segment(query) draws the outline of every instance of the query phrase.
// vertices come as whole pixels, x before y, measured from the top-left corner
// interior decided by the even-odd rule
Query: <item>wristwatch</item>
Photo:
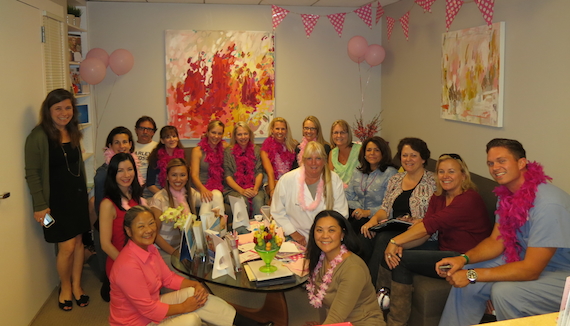
[[[477,272],[473,269],[469,269],[467,272],[467,279],[468,279],[470,284],[475,284],[477,280],[478,277]]]

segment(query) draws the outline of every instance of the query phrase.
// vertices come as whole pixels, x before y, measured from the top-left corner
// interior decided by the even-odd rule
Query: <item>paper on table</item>
[[[299,259],[291,263],[283,264],[287,267],[294,273],[302,277],[308,274],[308,265],[306,269],[305,266],[305,259]]]
[[[243,197],[234,197],[236,196],[228,196],[233,215],[233,229],[243,226],[247,227],[249,224],[249,217],[246,205]]]
[[[300,251],[297,247],[293,242],[285,241],[287,242],[283,242],[279,250],[280,253],[299,253]]]
[[[250,243],[242,244],[238,246],[238,249],[243,252],[250,251],[250,250],[254,250],[255,246],[256,245],[252,242]]]
[[[245,262],[252,260],[259,259],[260,257],[258,253],[252,250],[248,251],[247,251],[239,255],[240,259],[240,262],[243,264]]]
[[[247,234],[242,234],[238,235],[238,244],[242,244],[253,243],[253,233],[245,233]]]

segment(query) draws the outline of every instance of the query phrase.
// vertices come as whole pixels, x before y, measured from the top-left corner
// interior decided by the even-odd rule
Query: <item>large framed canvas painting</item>
[[[503,127],[503,112],[504,48],[505,26],[504,21],[488,25],[444,33],[442,37],[442,95],[441,118],[495,127]]]
[[[168,124],[177,127],[181,139],[199,139],[206,131],[208,123],[212,120],[219,120],[226,124],[224,137],[229,137],[237,121],[246,121],[253,131],[256,137],[266,137],[268,125],[273,118],[275,106],[274,93],[275,85],[274,36],[272,32],[258,31],[207,31],[185,30],[167,30],[165,37],[166,71],[166,103]]]

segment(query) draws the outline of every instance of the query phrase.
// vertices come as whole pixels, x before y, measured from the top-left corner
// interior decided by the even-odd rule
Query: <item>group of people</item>
[[[111,297],[111,325],[154,325],[165,321],[199,325],[201,319],[217,325],[256,325],[219,298],[209,295],[201,285],[178,276],[171,269],[170,258],[180,244],[180,232],[158,218],[168,208],[182,206],[185,212],[230,214],[229,196],[242,197],[251,216],[269,203],[271,215],[289,238],[306,247],[309,272],[307,288],[310,305],[326,310],[324,321],[307,323],[315,325],[349,321],[356,325],[383,325],[385,321],[376,297],[377,290],[391,295],[387,325],[406,325],[411,312],[412,281],[414,273],[435,277],[444,277],[455,287],[450,294],[440,325],[469,325],[480,322],[487,299],[492,299],[499,319],[506,319],[558,310],[565,279],[570,273],[570,242],[563,235],[570,226],[570,196],[550,183],[539,164],[527,161],[523,146],[515,140],[493,139],[487,146],[487,164],[491,175],[500,185],[496,192],[499,198],[494,226],[471,178],[466,162],[456,153],[439,155],[434,173],[425,169],[431,154],[426,143],[419,138],[404,138],[398,143],[396,159],[402,165],[399,172],[387,142],[376,135],[359,144],[352,142],[352,130],[345,120],[332,123],[329,144],[324,139],[319,120],[311,115],[303,121],[303,139],[299,142],[294,140],[288,122],[282,118],[274,118],[269,125],[270,136],[259,146],[254,144],[253,131],[246,123],[236,122],[229,144],[223,140],[225,125],[217,120],[211,121],[204,136],[187,158],[176,127],[166,126],[161,129],[159,143],[152,140],[157,128],[154,119],[144,116],[135,123],[137,142],[127,127],[115,127],[106,139],[105,162],[96,172],[91,207],[97,219],[94,237],[99,259],[105,255],[106,278],[101,293]],[[71,311],[74,299],[81,308],[90,303],[81,286],[83,255],[82,235],[90,230],[88,198],[75,100],[70,92],[60,89],[48,93],[40,112],[41,119],[26,141],[26,176],[34,204],[34,218],[41,223],[48,212],[57,222],[44,230],[45,241],[58,244],[57,267],[61,281],[59,305],[62,310]],[[413,226],[399,231],[374,231],[370,228],[391,219],[407,220]],[[162,286],[176,290],[175,294],[159,295]]]

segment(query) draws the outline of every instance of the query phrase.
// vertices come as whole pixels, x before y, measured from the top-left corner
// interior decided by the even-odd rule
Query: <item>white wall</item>
[[[0,70],[2,74],[0,81],[0,96],[2,103],[0,107],[0,134],[3,140],[0,144],[0,153],[3,153],[0,171],[0,194],[11,191],[11,197],[0,201],[0,239],[1,257],[0,280],[2,280],[2,290],[0,294],[0,309],[1,323],[7,325],[28,325],[58,283],[55,262],[54,245],[45,243],[41,227],[33,218],[33,212],[31,200],[24,176],[24,140],[38,120],[39,107],[45,96],[40,35],[41,9],[46,9],[53,13],[63,14],[63,7],[46,0],[34,0],[32,6],[13,0],[2,0],[0,12]]]
[[[566,0],[524,1],[516,0],[495,1],[494,22],[506,21],[504,125],[501,129],[445,120],[439,117],[441,98],[441,34],[445,32],[445,1],[434,2],[431,13],[424,14],[419,6],[412,6],[413,0],[404,0],[386,7],[386,15],[398,18],[412,7],[410,21],[410,40],[406,41],[397,25],[390,42],[383,36],[388,56],[382,67],[382,107],[385,111],[383,135],[395,146],[400,138],[407,136],[415,136],[426,140],[435,158],[442,153],[457,152],[465,158],[472,172],[487,176],[485,146],[488,141],[496,137],[517,139],[524,145],[529,159],[541,162],[545,167],[546,173],[554,178],[554,184],[570,193],[570,175],[567,171],[567,164],[570,160],[570,153],[568,149],[570,112],[568,108],[568,93],[570,89],[570,43],[568,39],[570,2]],[[450,30],[457,30],[485,24],[474,2],[465,3],[451,26]]]
[[[228,6],[208,5],[88,2],[90,48],[100,47],[110,53],[118,48],[125,48],[133,54],[135,59],[134,68],[126,75],[118,77],[108,68],[106,79],[100,84],[95,86],[98,112],[105,110],[99,130],[97,149],[102,147],[107,134],[114,126],[123,125],[132,129],[137,118],[144,114],[153,116],[160,128],[166,123],[165,100],[165,66],[164,31],[168,29],[183,30],[234,30],[271,31],[271,6]],[[294,138],[300,139],[301,135],[301,122],[308,115],[316,115],[320,120],[328,140],[331,123],[337,119],[344,119],[352,123],[360,107],[360,88],[358,66],[349,59],[347,53],[347,40],[356,35],[362,35],[371,43],[379,44],[381,39],[381,26],[375,26],[371,31],[354,13],[347,15],[343,37],[339,38],[324,14],[352,11],[356,8],[314,8],[286,7],[291,11],[299,13],[313,13],[323,15],[310,38],[306,38],[300,16],[290,13],[275,31],[276,47],[276,115],[286,118],[292,126]],[[367,88],[365,117],[371,117],[380,110],[380,66],[371,70],[370,82]],[[362,76],[366,78],[368,65],[364,63]]]

